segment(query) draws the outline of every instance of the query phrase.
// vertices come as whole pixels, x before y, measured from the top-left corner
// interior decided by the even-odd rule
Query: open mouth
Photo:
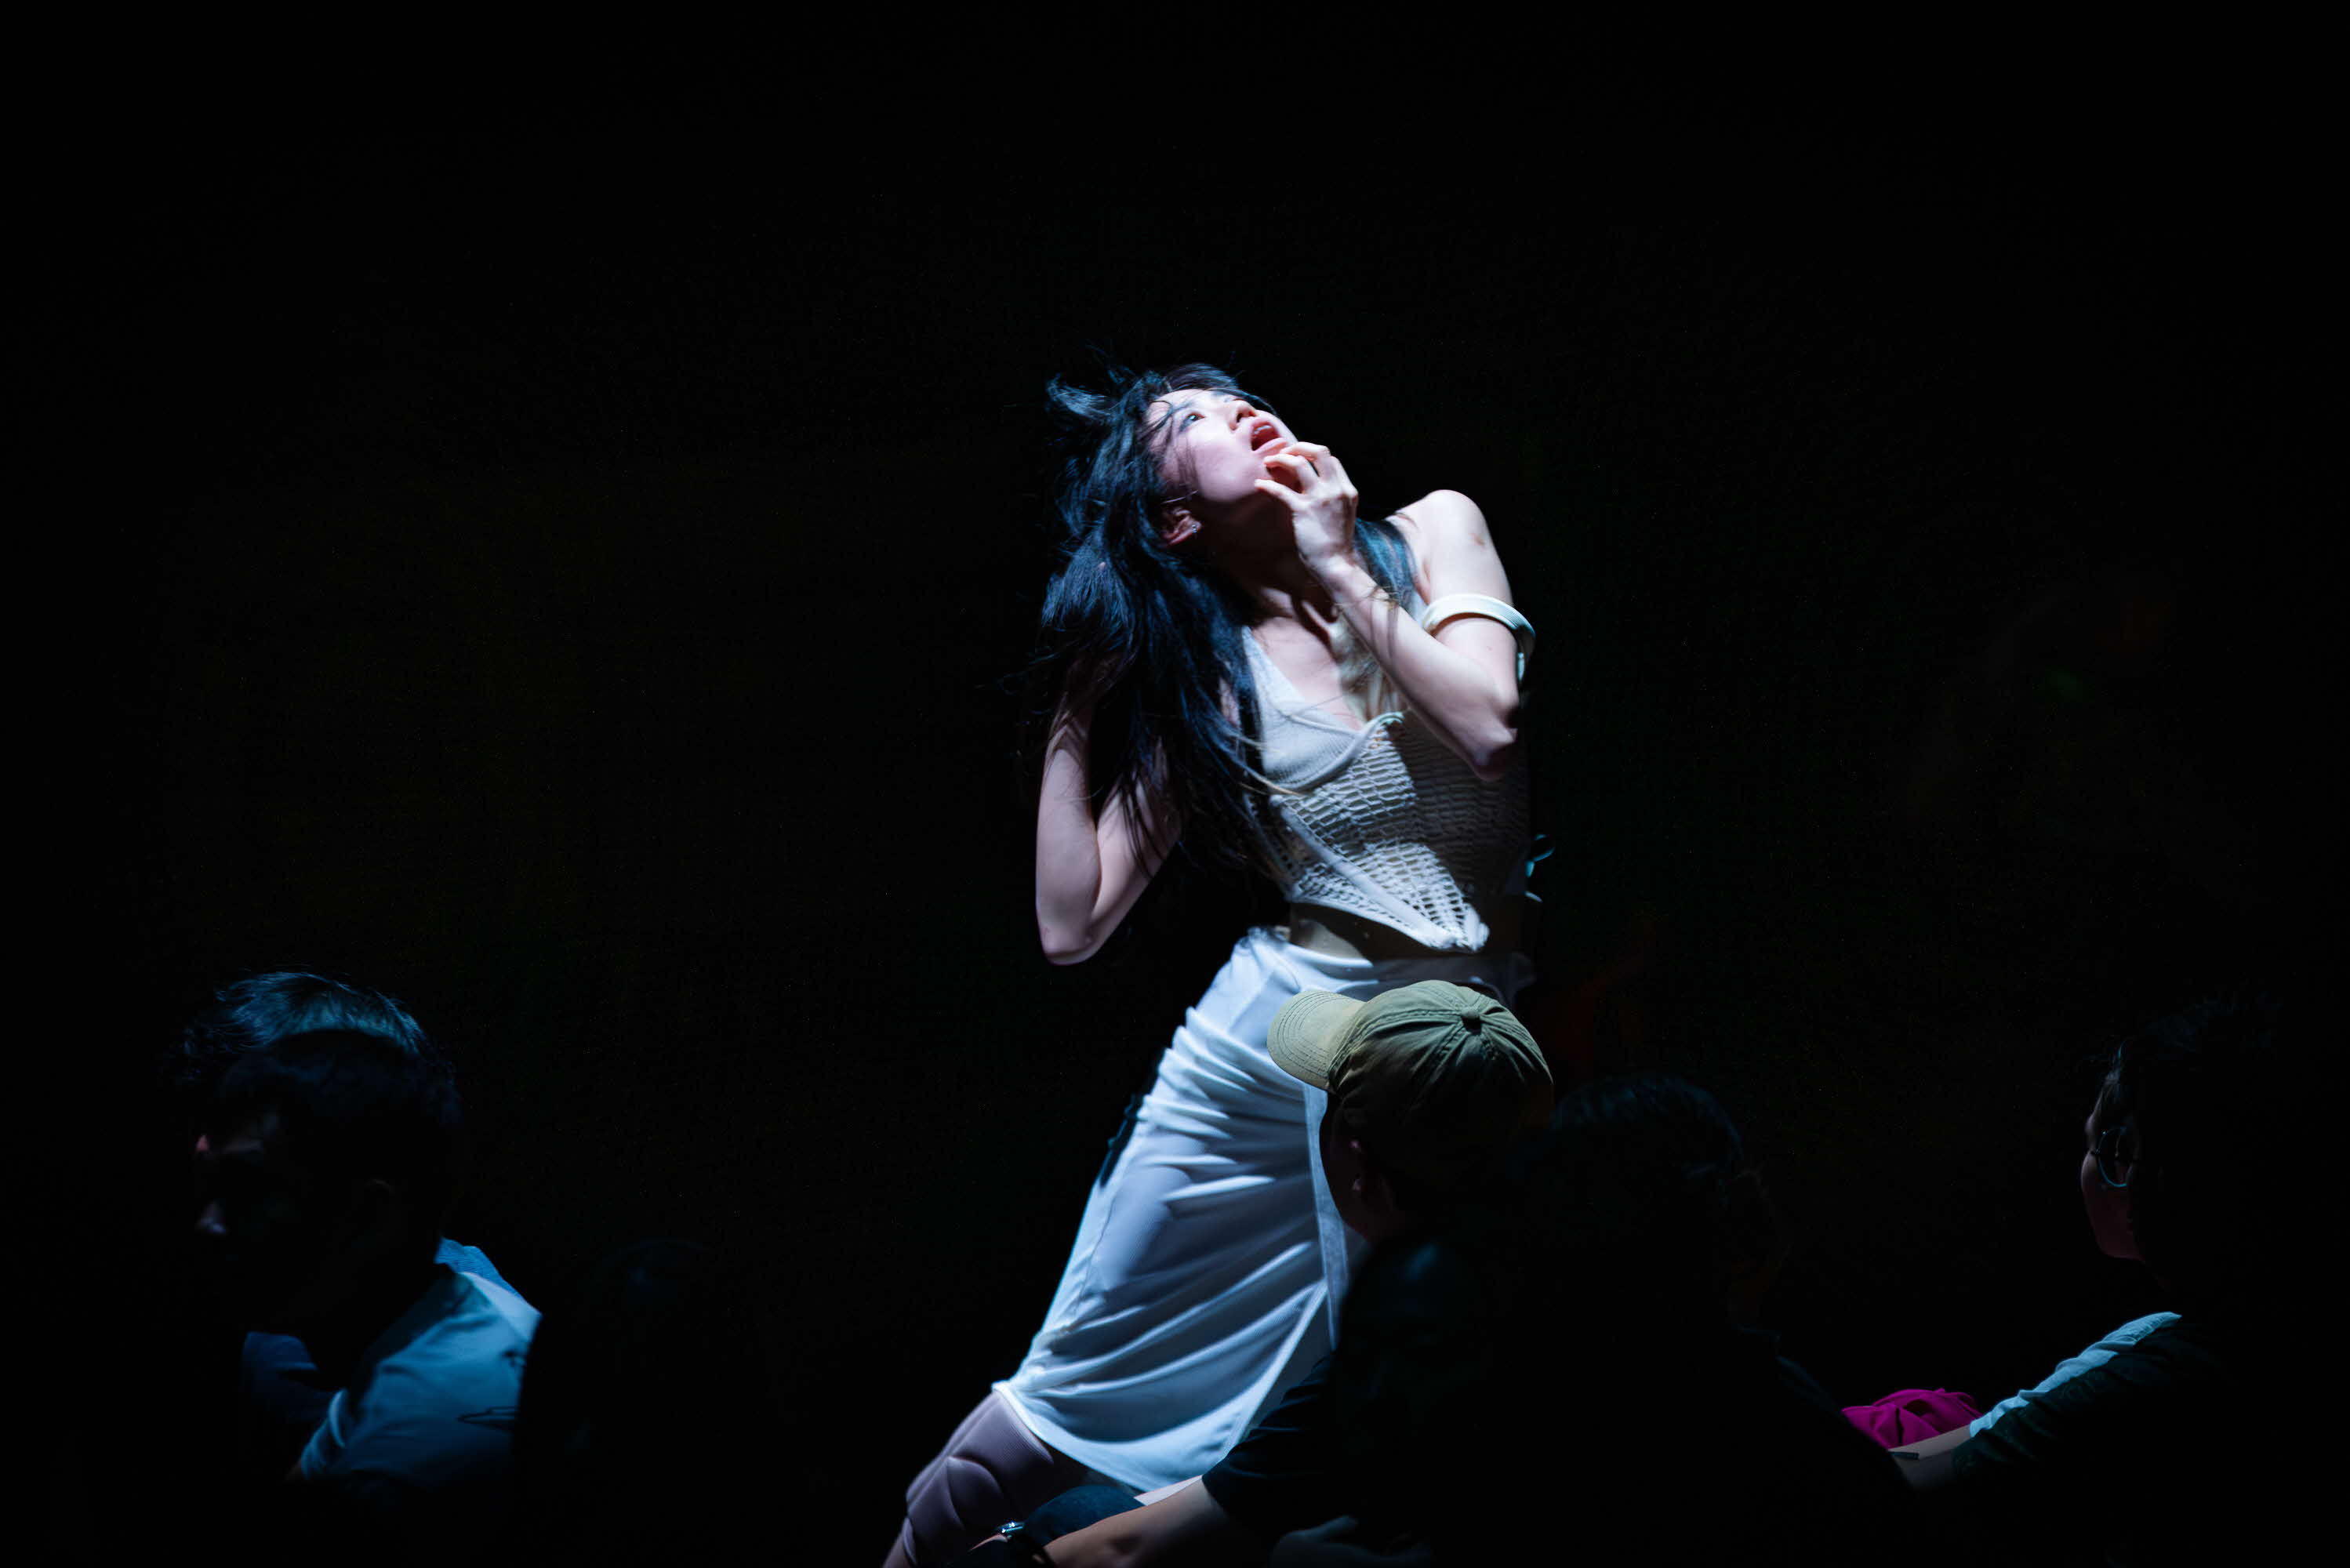
[[[1269,446],[1279,443],[1282,439],[1279,430],[1272,421],[1264,421],[1257,423],[1251,432],[1250,442],[1253,451],[1261,451]]]

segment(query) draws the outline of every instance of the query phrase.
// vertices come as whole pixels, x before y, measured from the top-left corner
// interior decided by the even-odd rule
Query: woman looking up
[[[1360,520],[1346,467],[1217,369],[1192,364],[1159,373],[1112,370],[1107,391],[1049,387],[1069,445],[1057,502],[1067,553],[1045,598],[1040,670],[1052,692],[1038,808],[1035,910],[1044,951],[1058,964],[1086,960],[1113,934],[1179,840],[1201,860],[1253,864],[1275,880],[1291,906],[1286,925],[1249,930],[1174,1035],[1090,1198],[1047,1316],[1017,1371],[990,1392],[913,1484],[894,1563],[941,1563],[1063,1489],[1092,1480],[1147,1490],[1201,1474],[1327,1349],[1350,1247],[1318,1162],[1322,1095],[1272,1064],[1268,1023],[1284,1001],[1309,988],[1359,997],[1427,979],[1480,985],[1509,1002],[1531,974],[1515,941],[1528,845],[1529,786],[1518,730],[1519,684],[1533,639],[1473,502],[1440,490],[1382,520]]]

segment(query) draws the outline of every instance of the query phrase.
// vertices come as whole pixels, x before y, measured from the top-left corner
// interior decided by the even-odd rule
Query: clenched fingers
[[[1292,442],[1287,450],[1288,453],[1305,457],[1318,477],[1333,485],[1352,499],[1356,493],[1350,479],[1339,460],[1326,446],[1309,442]]]
[[[1274,469],[1277,475],[1284,472],[1295,477],[1295,488],[1300,491],[1310,489],[1320,475],[1309,455],[1293,450],[1271,455],[1263,461],[1269,469]]]

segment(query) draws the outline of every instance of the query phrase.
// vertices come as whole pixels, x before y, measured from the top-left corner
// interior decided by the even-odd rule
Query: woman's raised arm
[[[1038,809],[1035,872],[1035,909],[1039,937],[1045,957],[1055,964],[1075,964],[1091,956],[1113,933],[1141,894],[1175,841],[1176,834],[1146,818],[1139,835],[1123,800],[1114,794],[1097,816],[1092,807],[1086,756],[1088,715],[1074,714],[1066,706],[1055,719],[1045,758]]]
[[[1497,780],[1511,768],[1519,743],[1516,642],[1506,627],[1478,616],[1457,616],[1430,633],[1399,610],[1355,556],[1355,491],[1340,462],[1324,446],[1295,441],[1266,462],[1288,467],[1294,484],[1267,480],[1258,486],[1290,506],[1299,556],[1330,596],[1335,607],[1436,733],[1484,781]],[[1439,490],[1397,516],[1410,525],[1424,588],[1431,602],[1454,594],[1474,594],[1510,604],[1510,588],[1480,510],[1464,494]]]

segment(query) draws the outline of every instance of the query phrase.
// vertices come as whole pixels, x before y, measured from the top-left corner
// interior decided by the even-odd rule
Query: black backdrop
[[[1453,486],[1479,499],[1542,642],[1527,711],[1547,860],[1533,1018],[1563,1070],[1658,1065],[1713,1087],[1748,1132],[1796,1241],[1764,1320],[1844,1399],[1940,1384],[1996,1397],[2157,1297],[2135,1272],[2092,1256],[2072,1184],[2091,1049],[2215,975],[2284,965],[2317,846],[2320,593],[2293,467],[2309,429],[2309,283],[2291,203],[2219,216],[2006,190],[1995,181],[1869,222],[1588,224],[1465,196],[1398,218],[1305,223],[1273,208],[1044,198],[1042,185],[848,183],[648,151],[586,157],[557,137],[170,150],[129,215],[141,235],[113,400],[141,441],[120,461],[157,499],[88,527],[118,631],[102,659],[101,922],[109,1095],[138,1096],[147,1056],[210,984],[258,967],[324,967],[394,991],[458,1055],[478,1137],[472,1181],[450,1226],[543,1301],[584,1261],[633,1237],[691,1235],[755,1259],[781,1396],[811,1438],[808,1474],[783,1482],[881,1547],[901,1485],[1035,1327],[1120,1104],[1254,904],[1226,888],[1153,894],[1128,937],[1078,970],[1053,970],[1035,950],[1015,682],[1049,566],[1040,388],[1099,342],[1130,361],[1223,360],[1346,459],[1370,505]]]

